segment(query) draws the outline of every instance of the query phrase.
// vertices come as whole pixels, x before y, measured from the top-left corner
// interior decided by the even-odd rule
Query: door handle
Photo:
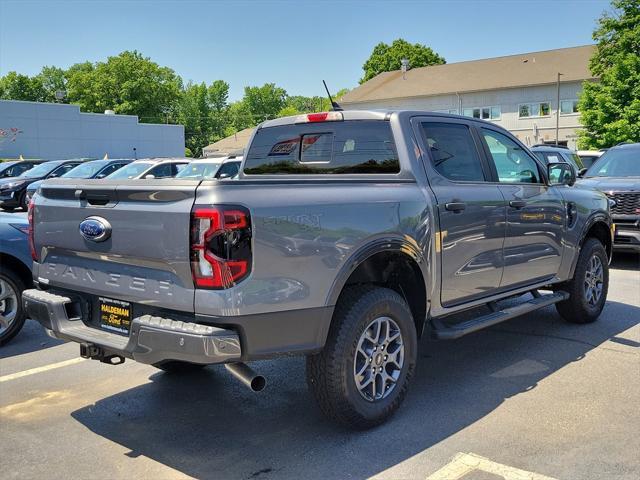
[[[513,200],[509,202],[509,206],[516,209],[521,209],[525,207],[527,203],[526,201],[522,200]]]
[[[445,204],[445,209],[449,211],[458,212],[465,210],[466,206],[466,203],[460,202],[451,202]]]

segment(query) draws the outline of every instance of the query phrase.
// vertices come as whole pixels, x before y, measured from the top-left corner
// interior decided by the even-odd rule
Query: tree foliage
[[[591,73],[600,78],[597,82],[588,81],[584,83],[579,105],[581,121],[585,128],[580,133],[579,145],[583,148],[605,148],[624,141],[640,142],[640,0],[612,0],[613,12],[603,14],[592,36],[597,43],[595,52],[590,62]]]
[[[255,87],[249,86],[244,88],[244,96],[243,100],[248,110],[254,118],[258,122],[277,117],[279,111],[285,107],[287,102],[287,92],[283,89],[278,87],[272,83],[268,83],[260,87]]]
[[[228,105],[227,101],[229,85],[220,79],[208,86],[204,83],[198,84],[188,83],[182,94],[177,109],[177,122],[185,126],[185,143],[192,155],[201,156],[202,148],[212,142],[224,137],[228,122],[227,115]]]
[[[34,79],[42,84],[43,98],[39,101],[50,102],[55,102],[59,101],[66,102],[66,98],[58,99],[56,97],[56,92],[60,92],[66,94],[66,73],[63,69],[53,66],[44,66],[41,71]]]
[[[182,81],[171,68],[161,66],[135,51],[124,51],[117,56],[109,57],[106,62],[98,62],[94,64],[84,64],[79,68],[71,70],[68,76],[67,94],[70,101],[79,105],[85,111],[98,113],[110,109],[117,113],[137,115],[145,122],[164,122],[169,114],[173,113],[176,104],[181,95]]]
[[[12,71],[0,79],[0,99],[31,101],[43,101],[45,96],[45,92],[41,82],[39,79],[20,74]]]
[[[32,77],[12,72],[0,78],[0,99],[7,99],[51,102],[62,101],[79,105],[82,111],[100,113],[109,108],[120,114],[137,115],[142,123],[178,123],[184,125],[186,150],[191,156],[200,156],[204,146],[248,127],[252,127],[265,120],[287,115],[318,111],[331,108],[327,97],[289,96],[285,90],[272,83],[245,87],[243,99],[229,103],[229,84],[222,80],[215,80],[210,84],[189,82],[183,85],[182,79],[169,68],[161,66],[135,51],[125,51],[102,62],[84,62],[75,64],[65,70],[54,66],[44,66],[40,73]],[[67,96],[63,100],[56,99],[56,91],[65,91]],[[336,93],[336,99],[348,91],[344,89]]]
[[[409,64],[411,68],[415,68],[446,63],[445,59],[430,48],[424,45],[416,43],[412,44],[402,39],[396,39],[389,45],[383,42],[380,43],[375,46],[370,56],[363,65],[364,75],[360,82],[361,84],[383,72],[401,70],[401,60],[405,58],[409,60]]]

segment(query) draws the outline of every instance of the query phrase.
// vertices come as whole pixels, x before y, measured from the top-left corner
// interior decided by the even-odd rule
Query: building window
[[[519,104],[519,118],[539,117],[543,117],[550,116],[551,113],[550,104],[549,102],[538,102],[540,103],[535,103]]]
[[[456,109],[443,109],[439,110],[434,110],[435,113],[441,113],[454,114],[458,114],[458,110]]]
[[[561,106],[560,111],[561,115],[568,115],[580,113],[578,111],[578,99],[571,99],[569,100],[561,100]]]
[[[463,115],[466,116],[480,119],[491,120],[496,120],[500,119],[501,115],[501,108],[498,106],[484,106],[486,107],[464,108],[463,111]]]

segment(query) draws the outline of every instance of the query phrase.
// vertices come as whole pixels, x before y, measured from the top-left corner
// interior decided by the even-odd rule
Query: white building
[[[182,125],[149,124],[139,123],[137,116],[127,115],[81,113],[77,105],[0,100],[0,158],[17,158],[21,155],[26,158],[60,159],[69,158],[101,158],[107,155],[112,158],[177,157],[183,157],[185,150],[184,129]]]
[[[557,86],[557,76],[560,72],[560,109],[558,139],[560,144],[576,147],[577,131],[581,126],[576,104],[584,80],[596,81],[588,67],[594,46],[582,46],[411,69],[404,73],[400,70],[382,73],[346,94],[339,102],[344,109],[413,109],[454,113],[490,120],[512,132],[527,145],[542,143],[554,143],[556,139]]]

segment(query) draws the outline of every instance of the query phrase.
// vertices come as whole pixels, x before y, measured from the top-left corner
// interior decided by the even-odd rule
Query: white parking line
[[[452,460],[452,461],[425,479],[428,480],[458,480],[475,471],[481,471],[501,477],[506,480],[557,480],[553,478],[532,472],[526,471],[494,462],[484,457],[471,453],[458,453]]]
[[[43,372],[67,366],[79,363],[85,361],[85,359],[80,357],[71,359],[27,370],[6,375],[0,377],[0,383],[24,377]]]

